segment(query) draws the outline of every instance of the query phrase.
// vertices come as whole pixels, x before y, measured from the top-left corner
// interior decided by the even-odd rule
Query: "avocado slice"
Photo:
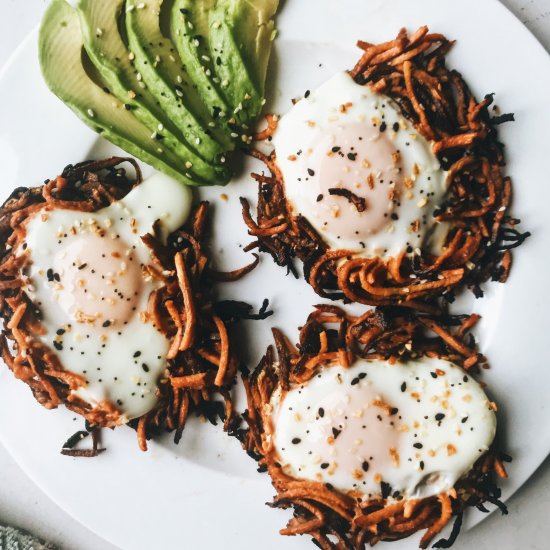
[[[162,109],[180,130],[188,142],[201,145],[196,151],[205,159],[219,164],[219,157],[234,147],[227,134],[214,120],[206,105],[202,100],[196,85],[191,81],[182,64],[174,44],[162,34],[160,18],[163,6],[170,3],[166,0],[151,0],[131,9],[128,3],[126,9],[126,27],[130,51],[135,55],[135,66],[142,76],[148,88],[158,101]]]
[[[261,96],[265,96],[265,85],[269,60],[273,41],[276,35],[274,18],[279,6],[279,0],[221,0],[226,7],[226,20],[231,30],[234,39],[240,51],[255,88]]]
[[[52,0],[43,18],[39,34],[39,59],[43,76],[50,90],[62,100],[85,123],[108,140],[169,176],[187,185],[193,185],[194,181],[190,174],[181,169],[181,160],[170,151],[165,149],[162,143],[151,137],[151,131],[141,123],[111,94],[107,90],[104,82],[98,84],[91,79],[83,63],[84,48],[78,14],[65,0]]]
[[[85,48],[92,61],[108,84],[112,92],[131,109],[135,117],[161,138],[166,148],[172,150],[181,160],[182,165],[193,175],[197,185],[206,184],[226,184],[230,177],[230,172],[226,167],[210,164],[202,159],[185,140],[170,119],[165,116],[157,101],[143,81],[142,74],[132,65],[136,55],[129,51],[120,33],[118,22],[125,7],[125,0],[79,0],[77,7]]]
[[[217,0],[173,0],[170,16],[170,34],[188,74],[199,90],[203,99],[209,107],[215,118],[228,125],[228,132],[234,140],[239,134],[230,114],[230,107],[221,90],[221,81],[217,75],[211,55],[209,44],[209,12],[215,8]]]
[[[175,0],[172,12],[171,24],[172,34],[183,59],[193,64],[194,71],[209,76],[218,97],[223,97],[227,112],[228,122],[233,124],[233,137],[246,141],[250,125],[259,115],[265,102],[264,98],[267,67],[271,49],[274,24],[273,19],[278,7],[278,0],[261,0],[257,2],[242,0]]]
[[[256,88],[246,63],[238,47],[231,29],[230,22],[232,3],[227,0],[218,0],[216,7],[209,12],[209,25],[210,29],[209,42],[211,55],[215,61],[215,70],[221,82],[221,87],[229,105],[233,115],[245,130],[251,121],[255,119],[261,111],[263,98],[261,92]]]

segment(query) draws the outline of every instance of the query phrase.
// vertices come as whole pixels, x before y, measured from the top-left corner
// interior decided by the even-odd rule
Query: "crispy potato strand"
[[[506,510],[499,501],[500,492],[495,483],[495,477],[506,477],[502,456],[493,447],[480,458],[470,472],[449,491],[419,500],[396,499],[389,495],[374,495],[368,500],[357,499],[357,493],[346,494],[323,483],[293,478],[284,472],[274,444],[271,399],[275,391],[281,391],[304,384],[323,369],[342,363],[344,354],[351,365],[358,358],[387,360],[392,362],[425,355],[445,359],[464,367],[472,356],[479,357],[469,331],[479,319],[477,315],[441,318],[423,314],[419,316],[406,307],[379,307],[356,318],[337,306],[318,305],[300,330],[299,347],[292,346],[280,331],[275,331],[278,359],[270,347],[255,372],[244,378],[249,410],[243,415],[249,428],[240,435],[244,449],[259,462],[260,470],[268,472],[277,493],[272,506],[285,509],[291,507],[295,513],[281,533],[288,536],[309,534],[326,550],[354,549],[364,550],[380,541],[392,541],[422,530],[421,548],[426,548],[455,515],[457,519],[452,537],[457,536],[463,510],[469,506],[481,506],[488,501]],[[388,407],[386,403],[380,402],[377,406]]]
[[[158,383],[158,402],[154,409],[144,416],[131,422],[137,433],[139,448],[146,450],[149,437],[166,430],[176,430],[175,439],[179,441],[189,412],[206,415],[212,422],[221,417],[227,430],[234,420],[231,387],[236,375],[238,361],[230,344],[231,338],[226,318],[238,320],[244,304],[226,302],[224,317],[216,314],[211,292],[212,280],[236,281],[257,266],[257,260],[244,268],[228,273],[210,271],[205,244],[208,203],[204,202],[198,205],[184,226],[170,236],[166,245],[154,234],[144,235],[141,240],[151,250],[153,274],[161,285],[149,298],[147,317],[170,341],[166,374]],[[0,314],[5,323],[0,343],[4,360],[15,376],[28,384],[37,400],[45,407],[51,409],[63,404],[86,419],[90,427],[115,427],[126,421],[113,403],[105,402],[92,406],[70,393],[84,384],[85,380],[60,364],[55,355],[35,337],[44,332],[40,324],[40,313],[21,289],[24,283],[22,275],[23,262],[13,253],[25,239],[24,220],[43,209],[66,208],[78,211],[96,211],[123,197],[142,180],[139,166],[131,159],[115,157],[101,161],[87,162],[67,167],[60,176],[40,187],[16,190],[0,209],[1,254],[0,269]],[[130,179],[120,164],[130,162],[136,171],[137,181]],[[91,456],[91,452],[78,450],[78,456]],[[219,395],[223,401],[214,400]]]
[[[480,285],[489,279],[506,281],[511,267],[511,249],[522,243],[530,235],[518,231],[507,214],[511,196],[511,181],[503,175],[504,155],[489,108],[492,103],[492,95],[477,101],[459,73],[445,67],[445,56],[454,44],[441,34],[432,33],[424,26],[409,36],[403,28],[394,40],[377,45],[359,41],[362,56],[350,73],[358,84],[369,86],[375,91],[388,96],[397,103],[403,114],[432,145],[433,151],[448,174],[449,195],[436,211],[437,220],[449,223],[450,229],[441,252],[435,255],[424,249],[420,255],[409,250],[387,260],[358,256],[352,251],[329,251],[321,236],[302,217],[294,215],[285,198],[283,177],[277,165],[275,152],[269,155],[253,150],[251,154],[266,164],[269,174],[252,174],[259,184],[258,205],[256,219],[251,216],[249,202],[242,198],[244,220],[260,251],[271,253],[277,264],[294,271],[293,257],[304,262],[305,276],[317,294],[325,298],[340,299],[344,296],[352,301],[374,306],[400,304],[423,309],[427,303],[443,295],[452,300],[454,290],[466,285],[479,297],[482,293]],[[330,190],[343,194],[354,194],[345,190]],[[274,126],[268,118],[268,130]]]

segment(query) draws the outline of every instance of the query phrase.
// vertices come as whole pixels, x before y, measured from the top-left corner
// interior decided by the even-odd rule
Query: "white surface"
[[[3,481],[0,493],[0,520],[28,528],[68,548],[105,550],[114,548],[92,535],[67,516],[27,480],[14,463],[1,451],[0,460]],[[519,548],[542,550],[548,547],[547,539],[550,533],[546,518],[547,504],[550,500],[550,472],[544,467],[510,503],[511,515],[503,520],[496,515],[471,532],[463,534],[456,548],[476,548],[481,550],[497,548],[509,550]],[[4,61],[13,47],[38,21],[45,2],[38,1],[0,0],[3,15],[0,22],[0,63]],[[545,25],[541,16],[545,10],[546,1],[510,2],[515,7],[520,18],[532,21],[533,27],[544,34]],[[274,513],[263,508],[256,499],[247,500],[252,508],[263,518]],[[45,430],[50,430],[50,424],[57,424],[56,414],[45,415],[43,425]],[[231,547],[242,548],[238,538],[228,533],[224,547],[230,547],[229,540],[234,541]],[[53,444],[43,449],[43,456],[57,449],[56,431],[52,431]],[[521,98],[503,98],[500,94],[498,98],[514,109]],[[127,462],[135,456],[138,463],[149,461],[137,453],[128,455]],[[70,152],[65,150],[56,152],[56,158],[66,160]],[[281,539],[280,548],[293,547],[293,541]],[[121,432],[117,439],[131,438],[131,432]],[[116,506],[116,501],[110,500],[105,504],[112,511]],[[292,298],[283,295],[280,300],[292,305]],[[550,34],[547,17],[546,34],[547,45],[550,40]],[[79,467],[81,477],[85,476],[87,467]],[[497,358],[492,354],[495,370],[498,370]],[[264,500],[273,492],[268,487]],[[44,147],[50,150],[52,146],[44,142]],[[308,548],[307,543],[295,547]],[[530,453],[531,449],[523,449],[524,453]],[[29,421],[34,417],[34,413],[29,415]],[[281,522],[283,514],[276,518]],[[40,142],[35,135],[33,141]],[[544,364],[544,356],[539,358]],[[70,466],[66,471],[70,475]],[[512,434],[512,439],[518,434]],[[122,444],[117,441],[117,447]]]

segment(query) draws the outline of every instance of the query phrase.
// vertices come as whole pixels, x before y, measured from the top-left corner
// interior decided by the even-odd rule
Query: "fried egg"
[[[151,252],[141,241],[141,235],[152,232],[157,221],[163,239],[182,225],[190,213],[191,191],[175,181],[158,173],[136,187],[123,198],[100,210],[91,213],[66,209],[40,210],[26,220],[26,242],[18,253],[27,256],[25,272],[27,283],[24,290],[40,313],[43,333],[37,338],[53,351],[61,368],[81,376],[86,383],[72,394],[94,407],[108,401],[120,411],[122,423],[145,414],[155,405],[157,381],[166,368],[169,342],[147,317],[148,298],[160,285],[144,268],[152,263]]]
[[[347,72],[341,72],[301,100],[280,120],[273,138],[277,164],[283,177],[287,201],[293,214],[305,217],[332,249],[349,249],[368,257],[393,257],[404,251],[411,253],[417,249],[441,247],[445,228],[434,219],[434,212],[444,199],[447,188],[446,176],[428,141],[402,115],[397,105],[386,96],[376,93],[368,86],[357,85]]]
[[[329,483],[343,492],[356,491],[369,498],[381,495],[384,483],[394,497],[400,496],[409,499],[425,498],[451,489],[489,448],[495,436],[496,422],[494,407],[479,384],[461,368],[445,360],[425,357],[394,365],[382,360],[360,360],[348,369],[338,366],[323,369],[306,384],[292,387],[285,395],[278,389],[271,398],[274,445],[285,472],[295,478]]]

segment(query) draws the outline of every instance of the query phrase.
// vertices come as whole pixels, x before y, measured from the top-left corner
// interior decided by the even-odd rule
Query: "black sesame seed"
[[[320,466],[321,469],[327,469],[329,467],[329,463],[322,463]]]
[[[400,389],[401,389],[401,392],[405,392],[407,387],[407,386],[406,382],[403,382]]]
[[[292,439],[292,444],[296,445],[301,443],[301,439],[296,437]]]
[[[369,469],[369,463],[367,461],[363,461],[362,466],[363,471],[367,472]]]
[[[141,355],[141,351],[136,351],[133,356],[135,358],[139,357]]]
[[[308,167],[307,171],[310,176],[314,176],[315,175],[315,171],[313,169],[309,168]]]
[[[444,419],[445,418],[445,414],[443,413],[437,413],[435,416],[436,421],[440,421]]]
[[[318,414],[321,418],[324,417],[325,412],[323,408],[321,407],[320,409],[319,407]]]
[[[318,202],[322,201],[324,197],[323,194],[319,194],[317,197],[316,202]]]
[[[413,447],[417,449],[421,449],[423,448],[423,444],[421,443],[415,443],[414,442]]]
[[[391,486],[387,483],[383,481],[380,483],[381,489],[382,498],[386,498],[391,494],[392,490]]]
[[[387,128],[387,125],[385,121],[384,120],[380,126],[380,132],[385,132]]]
[[[355,161],[357,157],[357,154],[355,153],[351,153],[351,152],[347,154],[347,158],[352,161]]]

